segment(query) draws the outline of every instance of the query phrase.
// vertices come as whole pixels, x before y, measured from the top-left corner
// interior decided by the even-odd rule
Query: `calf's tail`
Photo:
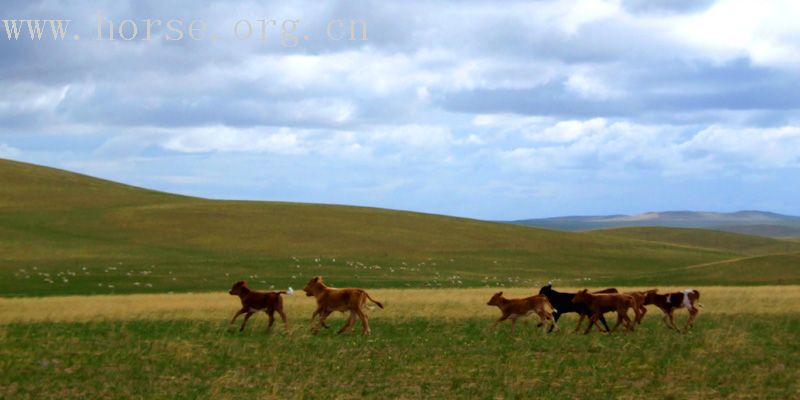
[[[378,301],[371,298],[369,294],[365,291],[364,293],[368,299],[382,309],[384,308],[384,307],[381,302]]]
[[[696,294],[697,305],[699,308],[703,308],[704,307],[702,303],[699,303],[700,297],[700,292],[698,290],[694,290],[695,296]]]

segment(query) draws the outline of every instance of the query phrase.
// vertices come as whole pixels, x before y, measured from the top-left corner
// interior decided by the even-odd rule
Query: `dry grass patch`
[[[193,320],[211,321],[230,318],[238,307],[238,299],[225,293],[196,293],[192,294],[152,294],[47,297],[43,298],[0,298],[0,324],[19,322],[82,322],[100,320]],[[425,317],[456,319],[482,317],[491,318],[497,316],[497,310],[485,304],[498,288],[472,288],[468,289],[371,289],[370,293],[387,307],[383,310],[375,308],[369,311],[371,318],[386,318],[399,319]],[[742,313],[765,314],[789,314],[800,313],[800,286],[765,286],[761,287],[699,287],[704,308],[701,314],[738,314]],[[291,322],[296,323],[304,322],[314,310],[314,301],[299,292],[292,296],[285,296],[285,307]],[[506,297],[517,297],[528,296],[538,292],[538,288],[504,288]],[[662,292],[684,289],[680,288],[661,288]],[[576,288],[557,288],[564,291],[576,290]],[[632,288],[618,288],[624,291]]]

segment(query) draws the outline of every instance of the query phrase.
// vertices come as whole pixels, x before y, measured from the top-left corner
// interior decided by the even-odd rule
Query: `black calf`
[[[589,308],[583,304],[575,304],[572,301],[576,293],[564,293],[558,292],[552,289],[552,284],[548,284],[540,289],[539,294],[546,296],[555,310],[552,314],[556,323],[562,314],[573,312],[578,313],[580,317],[575,331],[579,330],[584,317],[591,317],[592,314]],[[593,293],[618,293],[617,289],[610,288]],[[608,333],[609,328],[602,314],[598,317]]]

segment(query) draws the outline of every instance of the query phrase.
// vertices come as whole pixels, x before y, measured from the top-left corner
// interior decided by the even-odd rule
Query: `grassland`
[[[207,200],[157,192],[34,165],[0,160],[0,398],[456,398],[799,398],[800,286],[767,286],[800,284],[800,242],[702,230],[638,228],[569,233],[458,218],[389,210],[329,205]],[[548,279],[560,287],[700,285],[704,307],[695,330],[681,335],[667,330],[656,316],[650,315],[633,334],[572,334],[575,318],[561,319],[562,332],[545,335],[529,320],[512,336],[505,325],[495,332],[487,329],[499,312],[484,304],[498,288],[510,296],[528,295]],[[238,300],[223,292],[237,279],[246,279],[257,289],[300,287],[314,274],[337,286],[363,285],[388,308],[370,310],[373,336],[310,334],[307,323],[314,301],[301,295],[285,298],[291,329],[265,332],[265,317],[258,314],[243,334],[227,327]]]
[[[216,291],[224,289],[234,280],[244,278],[263,287],[301,286],[312,275],[323,275],[340,286],[360,284],[395,288],[535,286],[548,280],[564,283],[591,282],[599,285],[704,284],[709,285],[800,284],[800,268],[783,258],[749,266],[750,275],[726,274],[727,262],[757,255],[800,254],[800,243],[710,231],[693,232],[662,230],[653,231],[569,233],[458,218],[370,208],[311,204],[207,200],[157,192],[29,164],[0,160],[0,277],[0,296],[39,296],[73,294],[113,294]],[[769,270],[760,275],[761,266]]]
[[[288,333],[279,328],[267,334],[264,315],[255,316],[244,334],[227,328],[227,320],[237,306],[235,298],[223,293],[56,297],[0,299],[0,398],[329,398],[676,398],[795,398],[800,396],[800,346],[796,339],[800,333],[800,287],[700,287],[705,305],[694,330],[684,335],[669,331],[651,314],[633,334],[572,334],[575,319],[565,315],[561,322],[562,332],[546,335],[536,328],[533,319],[521,324],[513,337],[505,325],[494,331],[487,329],[499,312],[485,304],[493,289],[396,290],[379,288],[370,292],[387,304],[386,310],[370,310],[373,335],[367,338],[354,333],[338,336],[327,330],[315,335],[308,332],[307,320],[313,300],[299,296],[286,297],[291,327]],[[511,296],[528,294],[534,289],[506,289]],[[334,327],[344,322],[342,317],[335,318]]]

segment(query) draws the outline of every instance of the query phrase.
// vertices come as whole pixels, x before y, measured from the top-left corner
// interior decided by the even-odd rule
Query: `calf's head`
[[[318,291],[318,287],[323,284],[322,278],[321,276],[317,276],[313,278],[305,285],[304,289],[303,289],[308,297],[314,296],[317,291]]]
[[[233,286],[229,292],[230,295],[240,295],[243,291],[243,289],[247,287],[246,281],[237,281]]]
[[[578,304],[585,303],[589,295],[588,294],[588,289],[584,289],[582,290],[577,292],[574,297],[573,296],[572,302]]]
[[[491,298],[487,304],[487,305],[492,306],[499,306],[502,304],[503,296],[503,292],[496,292]]]
[[[552,293],[552,283],[549,283],[541,288],[540,289],[539,294],[542,295],[546,295],[550,293]]]

